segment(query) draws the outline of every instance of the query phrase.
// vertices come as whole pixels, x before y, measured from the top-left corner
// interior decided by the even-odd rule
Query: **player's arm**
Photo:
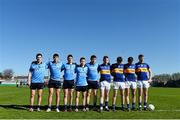
[[[149,70],[149,78],[148,82],[151,83],[152,81],[152,71],[149,67],[148,72]]]
[[[31,71],[30,73],[29,71],[28,76],[27,85],[30,86],[32,75]]]

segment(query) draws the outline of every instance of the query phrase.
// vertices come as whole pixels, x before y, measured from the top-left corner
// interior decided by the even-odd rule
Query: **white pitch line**
[[[176,112],[180,112],[180,110],[154,110],[157,111],[161,112],[165,111],[169,111]]]

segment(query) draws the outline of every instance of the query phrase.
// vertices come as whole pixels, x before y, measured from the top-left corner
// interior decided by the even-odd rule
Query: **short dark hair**
[[[133,57],[129,57],[128,60],[128,62],[133,61]]]
[[[36,59],[39,55],[40,56],[42,57],[42,54],[41,53],[37,53],[36,55]]]
[[[81,60],[85,60],[85,57],[81,57],[80,60],[81,62]]]
[[[60,56],[56,53],[53,55],[53,58],[58,57]]]
[[[67,58],[72,57],[73,59],[73,55],[71,54],[70,53],[67,57]]]
[[[103,59],[103,60],[110,57],[107,56],[104,56]]]
[[[143,56],[145,55],[142,54],[138,55],[138,58],[145,57]]]
[[[123,60],[123,58],[121,57],[117,57],[117,62],[122,62]]]
[[[94,58],[98,58],[94,55],[92,55],[90,59],[92,60]]]

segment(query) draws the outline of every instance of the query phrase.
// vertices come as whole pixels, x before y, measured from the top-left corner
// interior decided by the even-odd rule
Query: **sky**
[[[54,53],[59,53],[61,61],[66,62],[66,56],[69,54],[73,54],[75,62],[79,63],[79,58],[83,56],[89,61],[89,57],[93,54],[97,55],[99,64],[102,64],[102,57],[107,54],[110,58],[110,62],[113,64],[118,56],[122,56],[124,59],[124,63],[126,63],[129,56],[134,57],[136,63],[138,54],[145,54],[145,62],[149,64],[154,74],[169,73],[180,72],[180,55],[179,51],[180,43],[180,0],[0,0],[0,72],[9,68],[13,69],[16,75],[27,75],[30,63],[35,60],[36,53],[41,52],[43,55],[43,61],[46,62],[51,58]]]

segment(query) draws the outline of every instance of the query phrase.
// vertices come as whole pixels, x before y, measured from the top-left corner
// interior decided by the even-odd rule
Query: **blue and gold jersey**
[[[138,62],[137,64],[136,62],[136,70],[137,80],[147,80],[150,78],[148,76],[150,68],[148,64],[144,63],[142,63]]]
[[[42,63],[38,64],[37,61],[33,61],[35,62],[32,62],[29,70],[30,73],[31,71],[32,77],[31,83],[44,83],[45,71],[46,73],[47,65],[44,63]]]
[[[50,79],[58,81],[60,81],[61,77],[61,74],[62,64],[63,66],[62,62],[55,63],[54,61],[51,61],[47,63],[47,65],[50,71]]]
[[[76,82],[76,86],[87,86],[88,85],[87,80],[88,67],[86,66],[83,67],[79,65],[77,65],[75,71],[77,73]]]
[[[109,65],[104,64],[100,64],[102,65],[99,65],[98,70],[100,73],[100,81],[104,81],[111,82],[111,78],[110,65],[108,64]]]
[[[124,70],[124,64],[120,64],[114,63],[116,64],[112,64],[111,67],[111,73],[114,78],[112,79],[115,81],[120,82],[124,82],[125,81]]]
[[[136,66],[135,64],[128,64],[128,63],[124,65],[124,69],[125,79],[127,81],[136,81],[136,76],[135,72]]]

